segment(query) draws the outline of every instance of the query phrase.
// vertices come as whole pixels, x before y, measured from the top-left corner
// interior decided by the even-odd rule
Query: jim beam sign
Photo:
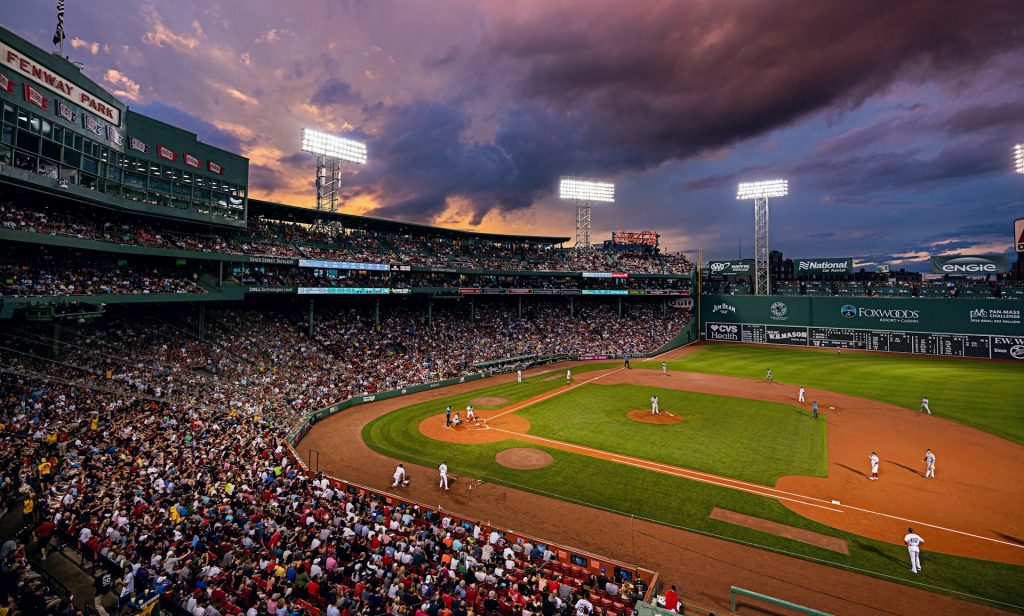
[[[119,109],[107,102],[99,99],[79,87],[63,76],[37,63],[29,57],[1,42],[0,43],[0,64],[34,82],[40,86],[82,108],[101,117],[115,126],[121,126],[121,113]]]

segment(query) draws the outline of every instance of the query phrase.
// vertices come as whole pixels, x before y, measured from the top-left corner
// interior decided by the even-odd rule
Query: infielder
[[[517,369],[517,383],[522,383],[523,381],[522,371],[521,369]]]
[[[878,480],[879,462],[879,458],[875,452],[872,452],[869,457],[870,462],[871,466],[871,476],[868,478],[871,480]]]
[[[770,383],[770,381],[771,383],[773,378],[772,374],[772,370],[768,367],[766,374],[766,381]]]
[[[400,463],[396,468],[393,475],[394,481],[391,487],[393,488],[397,487],[401,484],[405,484],[406,480],[406,473],[404,467],[404,465]]]
[[[442,461],[442,462],[438,468],[440,477],[440,482],[439,487],[443,487],[445,490],[449,490],[448,481],[448,467],[446,461]]]
[[[664,362],[664,360],[661,364],[662,373],[667,376],[667,362]]]
[[[924,475],[925,478],[935,478],[935,464],[936,456],[932,453],[930,449],[926,449],[923,461],[926,463],[926,471]]]
[[[930,410],[929,404],[929,400],[927,396],[922,398],[921,405],[919,412],[926,412],[930,415],[932,414]]]
[[[657,395],[653,395],[650,400],[651,400],[651,415],[660,415],[659,403],[659,399]]]
[[[805,388],[801,386],[799,389],[798,396],[798,402],[800,403],[804,403],[805,401]]]
[[[908,527],[907,532],[904,538],[904,542],[907,546],[911,563],[911,571],[916,574],[922,569],[920,562],[920,545],[924,543],[924,539],[915,533],[912,527]]]
[[[571,382],[571,369],[567,369],[566,374],[566,382],[567,384]]]

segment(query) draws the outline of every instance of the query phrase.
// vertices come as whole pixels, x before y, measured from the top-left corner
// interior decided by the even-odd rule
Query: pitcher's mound
[[[478,397],[471,400],[471,404],[482,406],[500,406],[508,404],[508,399],[502,397],[485,396],[483,397]]]
[[[678,423],[682,421],[682,417],[677,414],[667,411],[663,411],[658,415],[652,415],[650,409],[639,409],[632,410],[627,413],[628,418],[635,421],[659,425],[666,425]]]
[[[530,470],[542,468],[550,465],[553,461],[552,456],[545,451],[533,448],[510,448],[502,451],[495,455],[496,461],[503,466],[514,469],[521,470]]]

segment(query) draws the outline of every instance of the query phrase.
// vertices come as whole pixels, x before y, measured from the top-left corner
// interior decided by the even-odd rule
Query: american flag
[[[64,28],[64,17],[65,7],[64,0],[57,0],[57,9],[58,19],[55,33],[53,39],[53,44],[56,45],[60,44],[65,39]]]

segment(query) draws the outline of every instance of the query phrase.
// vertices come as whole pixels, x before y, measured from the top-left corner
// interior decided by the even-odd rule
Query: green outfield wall
[[[1024,360],[1024,303],[1017,300],[983,299],[881,298],[858,298],[708,295],[700,297],[700,333],[706,340],[744,343],[846,348],[950,356]]]

